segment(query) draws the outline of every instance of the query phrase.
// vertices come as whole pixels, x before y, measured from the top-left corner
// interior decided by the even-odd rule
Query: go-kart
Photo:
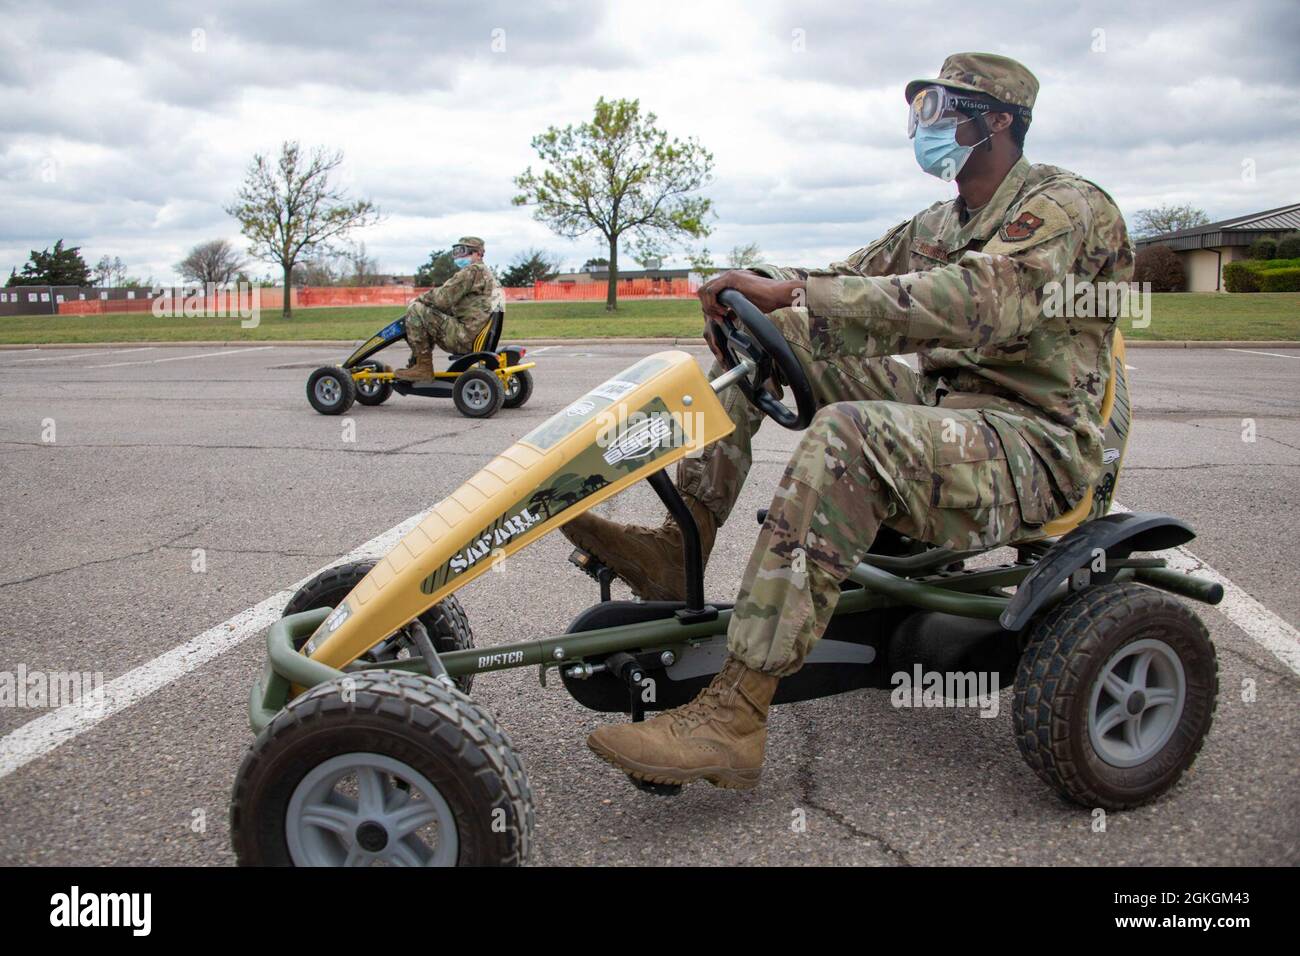
[[[405,318],[399,318],[383,328],[356,349],[341,365],[318,368],[309,376],[306,389],[309,402],[322,415],[342,415],[356,402],[370,406],[382,405],[394,394],[444,398],[451,397],[457,409],[468,418],[489,418],[500,409],[521,407],[530,399],[533,389],[532,369],[536,363],[523,361],[527,349],[517,345],[499,345],[504,319],[503,311],[495,311],[477,337],[470,352],[451,355],[447,369],[435,372],[431,382],[407,382],[396,379],[391,367],[372,358],[375,354],[405,337]]]
[[[705,600],[698,529],[665,468],[734,428],[716,393],[739,387],[753,404],[786,428],[805,428],[817,409],[807,375],[775,326],[737,291],[720,295],[736,321],[713,323],[727,370],[711,382],[682,350],[653,353],[581,397],[510,447],[439,504],[381,560],[330,568],[302,587],[267,633],[268,663],[251,692],[250,719],[257,736],[239,770],[230,810],[233,848],[243,864],[360,865],[522,864],[533,845],[534,804],[525,769],[494,717],[468,694],[477,674],[536,666],[543,686],[552,671],[577,702],[598,712],[643,714],[689,702],[721,667],[732,605]],[[1123,346],[1117,332],[1113,371],[1105,393],[1106,451],[1103,479],[1079,506],[1014,545],[1014,559],[1003,563],[885,533],[846,582],[830,625],[801,670],[779,682],[775,704],[894,684],[898,672],[986,673],[1012,684],[1015,743],[1034,772],[1067,799],[1088,808],[1123,809],[1146,803],[1168,790],[1192,763],[1211,724],[1218,686],[1215,650],[1200,619],[1173,595],[1213,604],[1223,597],[1219,584],[1170,569],[1162,558],[1137,555],[1177,547],[1195,536],[1186,523],[1162,513],[1107,513],[1130,427]],[[611,571],[579,551],[574,558],[600,585],[601,601],[581,612],[564,633],[478,648],[455,592],[546,533],[644,478],[683,528],[686,602],[611,600]],[[776,372],[789,385],[796,407],[784,404],[765,386]],[[641,789],[666,796],[681,788],[630,779]]]

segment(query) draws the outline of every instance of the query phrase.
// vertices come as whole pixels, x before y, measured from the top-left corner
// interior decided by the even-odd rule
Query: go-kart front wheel
[[[232,845],[241,866],[469,866],[520,865],[526,862],[532,840],[534,803],[524,768],[490,713],[449,684],[426,676],[388,671],[360,671],[316,686],[287,705],[256,739],[238,771],[231,808]]]
[[[285,605],[282,617],[315,609],[337,607],[372,569],[376,561],[357,561],[326,569],[304,583]],[[419,616],[438,654],[474,647],[474,637],[466,613],[455,595],[450,595]],[[382,640],[363,655],[362,660],[372,663],[395,660],[416,653],[412,638],[403,630]],[[467,674],[454,679],[456,686],[464,693],[471,693],[474,674]]]
[[[473,418],[489,418],[497,413],[505,401],[505,390],[496,374],[481,367],[467,369],[457,377],[453,387],[453,400],[457,408],[463,415]]]
[[[356,400],[364,406],[377,406],[382,404],[390,398],[393,392],[393,387],[390,381],[368,379],[359,381],[353,380],[356,387]],[[356,367],[360,370],[368,370],[378,372],[391,372],[392,370],[388,365],[378,362],[368,362]]]
[[[324,415],[338,415],[347,411],[357,398],[356,385],[350,373],[339,367],[324,367],[316,369],[309,377],[306,392],[310,403],[315,410]]]
[[[505,396],[503,404],[505,408],[518,408],[527,403],[533,391],[534,383],[530,371],[526,369],[512,374],[505,388]]]
[[[1134,583],[1109,583],[1075,592],[1059,603],[1033,629],[1017,672],[1012,713],[1016,742],[1029,767],[1067,799],[1089,808],[1126,809],[1145,804],[1171,788],[1195,759],[1210,728],[1217,699],[1218,681],[1216,653],[1203,622],[1182,603],[1168,594]]]

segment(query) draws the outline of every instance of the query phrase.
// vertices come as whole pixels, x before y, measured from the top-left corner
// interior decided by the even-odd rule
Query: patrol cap
[[[455,245],[459,246],[463,246],[471,250],[481,253],[485,253],[485,245],[482,238],[471,236],[465,236],[458,239]]]
[[[945,59],[937,78],[912,80],[905,89],[905,99],[910,104],[920,87],[935,85],[982,94],[1007,105],[1023,107],[1026,121],[1034,104],[1039,87],[1039,81],[1024,65],[1007,57],[989,53],[970,52],[951,55]]]

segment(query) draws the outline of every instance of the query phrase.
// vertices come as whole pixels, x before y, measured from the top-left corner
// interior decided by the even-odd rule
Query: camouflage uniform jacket
[[[451,318],[452,323],[442,323],[443,347],[451,352],[466,352],[472,349],[475,338],[489,319],[494,307],[499,307],[502,299],[499,283],[489,267],[480,261],[460,269],[441,285],[424,293],[412,303],[411,311],[416,312],[422,320],[429,308]]]
[[[1121,213],[1104,190],[1070,172],[1050,165],[1030,165],[1022,156],[985,206],[968,215],[961,198],[937,203],[844,260],[806,274],[811,338],[818,357],[920,353],[923,397],[926,404],[979,409],[998,432],[1016,476],[1033,474],[1027,455],[1039,455],[1072,507],[1100,473],[1103,424],[1099,412],[1110,369],[1115,314],[1096,308],[1043,308],[1051,286],[1073,275],[1076,290],[1081,282],[1129,282],[1134,258]]]

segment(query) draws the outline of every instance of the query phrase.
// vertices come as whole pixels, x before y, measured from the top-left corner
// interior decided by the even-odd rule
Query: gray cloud
[[[62,236],[89,256],[122,255],[138,274],[164,278],[189,245],[218,236],[237,238],[237,227],[223,212],[252,154],[289,137],[344,149],[347,187],[378,202],[388,218],[361,237],[387,270],[408,271],[464,230],[490,232],[491,260],[537,245],[575,264],[602,251],[599,240],[559,240],[510,203],[513,176],[535,159],[528,140],[547,126],[584,120],[597,96],[639,96],[673,134],[698,136],[716,155],[714,234],[705,241],[719,259],[731,246],[755,240],[779,261],[814,263],[839,257],[953,189],[917,171],[904,130],[903,84],[935,72],[946,53],[969,48],[1020,57],[1044,84],[1026,149],[1031,160],[1064,165],[1104,185],[1128,212],[1165,201],[1194,203],[1217,218],[1296,201],[1300,172],[1300,23],[1293,0],[1250,0],[1230,6],[1198,0],[1146,5],[1100,0],[1070,6],[1004,2],[961,8],[918,2],[846,4],[841,1],[692,3],[477,3],[215,2],[196,9],[130,0],[8,7],[0,54],[0,265],[9,268]]]

